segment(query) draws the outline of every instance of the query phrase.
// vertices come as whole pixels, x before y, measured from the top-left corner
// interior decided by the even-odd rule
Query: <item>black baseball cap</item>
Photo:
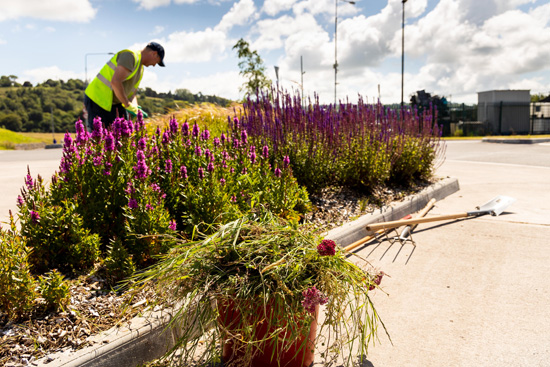
[[[147,46],[147,48],[157,52],[161,60],[158,64],[159,66],[164,67],[165,65],[163,61],[165,54],[164,48],[159,43],[155,42],[150,42]]]

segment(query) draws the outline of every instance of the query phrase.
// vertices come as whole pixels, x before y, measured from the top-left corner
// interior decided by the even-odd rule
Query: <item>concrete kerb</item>
[[[511,144],[534,144],[550,142],[550,138],[484,138],[483,137],[482,142],[492,143]]]
[[[114,327],[107,331],[97,334],[89,339],[94,345],[74,352],[66,351],[56,352],[33,363],[38,366],[75,367],[133,367],[158,358],[175,345],[177,338],[177,331],[173,328],[166,328],[172,317],[172,313],[164,311],[149,312],[146,316],[137,317],[119,327]],[[453,178],[446,178],[416,194],[390,206],[381,208],[378,212],[365,215],[352,222],[347,223],[340,227],[329,231],[326,237],[334,240],[342,246],[348,245],[368,235],[365,228],[367,224],[399,219],[406,215],[420,210],[433,198],[441,200],[459,190],[458,180]]]

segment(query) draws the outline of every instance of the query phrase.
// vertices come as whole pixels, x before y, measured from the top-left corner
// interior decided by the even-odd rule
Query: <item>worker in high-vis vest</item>
[[[103,127],[110,126],[116,117],[127,118],[136,116],[140,108],[137,103],[137,90],[143,75],[143,68],[157,65],[164,67],[165,65],[163,61],[165,53],[164,48],[156,42],[150,42],[142,51],[123,50],[115,54],[100,71],[87,87],[85,91],[84,104],[88,130],[92,131],[94,118],[101,117]]]

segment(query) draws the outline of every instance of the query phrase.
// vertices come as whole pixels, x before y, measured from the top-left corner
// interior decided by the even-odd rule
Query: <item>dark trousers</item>
[[[111,125],[115,118],[119,117],[123,118],[128,119],[127,113],[122,104],[113,104],[110,112],[105,110],[93,101],[86,95],[84,97],[84,105],[86,109],[87,113],[86,123],[88,131],[93,131],[93,122],[94,118],[99,116],[101,119],[103,127],[107,127]]]

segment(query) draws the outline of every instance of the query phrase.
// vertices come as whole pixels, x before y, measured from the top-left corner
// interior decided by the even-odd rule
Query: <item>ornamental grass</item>
[[[382,275],[367,264],[359,266],[349,261],[346,254],[332,240],[323,240],[304,228],[266,212],[258,215],[248,215],[223,225],[214,233],[196,241],[181,241],[155,265],[132,278],[130,282],[137,289],[152,283],[157,291],[156,303],[177,305],[177,312],[170,325],[177,327],[180,335],[177,344],[164,358],[178,365],[188,366],[198,361],[203,365],[219,362],[221,357],[220,343],[238,343],[238,360],[225,361],[225,366],[248,366],[257,355],[271,348],[272,361],[278,361],[297,339],[302,341],[298,348],[297,359],[304,348],[311,348],[305,339],[319,311],[324,322],[318,326],[315,347],[326,363],[338,358],[349,366],[357,355],[366,355],[369,344],[374,341],[378,328],[383,326],[369,296],[369,292],[378,287]],[[231,323],[220,318],[227,314],[228,303],[232,309]]]

